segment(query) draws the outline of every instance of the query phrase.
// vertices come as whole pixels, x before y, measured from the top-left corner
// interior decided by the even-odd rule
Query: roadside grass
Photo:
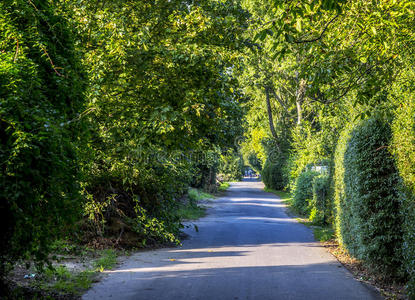
[[[57,296],[70,299],[79,297],[84,292],[91,287],[92,283],[98,281],[99,273],[113,268],[117,263],[117,252],[112,249],[108,249],[96,251],[85,247],[84,251],[80,254],[76,251],[83,247],[66,241],[57,241],[55,252],[60,254],[64,253],[71,256],[70,258],[60,258],[54,263],[41,272],[30,282],[29,287],[33,290],[27,292],[35,294],[39,293],[46,296],[41,298],[48,298],[53,299]],[[76,268],[68,267],[68,265],[76,265]],[[91,262],[85,265],[86,260]],[[22,299],[26,297],[23,294]],[[77,254],[73,254],[75,250]]]
[[[334,240],[335,237],[334,234],[335,233],[333,229],[329,227],[324,227],[316,226],[313,229],[315,239],[321,242],[326,242]]]
[[[205,210],[207,210],[203,207],[190,205],[181,205],[181,206],[177,211],[178,216],[183,220],[195,220],[205,216],[206,214]]]
[[[220,192],[223,192],[227,190],[230,186],[231,185],[227,182],[222,182],[218,188],[219,193]]]
[[[214,196],[208,193],[199,190],[194,188],[190,188],[188,192],[188,198],[186,202],[179,204],[179,207],[177,211],[177,214],[181,220],[195,220],[205,216],[206,214],[206,207],[200,204],[200,202],[215,198]]]
[[[85,270],[78,272],[74,272],[69,270],[66,266],[61,265],[52,269],[47,269],[43,275],[37,280],[32,284],[32,286],[41,290],[52,292],[57,292],[77,296],[81,295],[83,291],[89,289],[97,276],[97,272],[93,270]]]
[[[194,202],[195,202],[208,199],[213,199],[214,197],[214,196],[210,194],[194,188],[190,188],[188,192],[189,199]]]
[[[329,225],[322,226],[319,224],[315,224],[308,219],[307,216],[302,215],[301,213],[292,206],[292,197],[291,193],[284,191],[279,191],[271,189],[264,187],[264,191],[272,193],[276,195],[282,199],[283,203],[287,205],[288,212],[290,216],[294,216],[298,222],[305,225],[313,230],[314,238],[318,241],[322,242],[326,242],[334,240],[334,231]]]
[[[284,203],[289,204],[291,203],[292,196],[291,193],[284,191],[279,191],[265,187],[264,190],[265,192],[269,192],[274,194],[281,198],[284,202]]]
[[[116,265],[117,261],[117,256],[116,252],[112,249],[105,249],[107,250],[102,250],[101,255],[101,257],[95,261],[94,262],[94,267],[101,272],[105,270],[110,270]]]
[[[335,233],[333,229],[328,225],[324,225],[322,226],[318,224],[315,224],[307,219],[296,218],[299,222],[300,223],[305,225],[313,230],[314,239],[320,242],[325,242],[334,241],[335,237]]]

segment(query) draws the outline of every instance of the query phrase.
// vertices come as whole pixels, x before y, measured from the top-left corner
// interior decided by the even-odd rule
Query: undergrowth
[[[231,185],[227,182],[224,182],[220,183],[220,184],[218,188],[218,191],[223,192],[227,190],[230,186]]]
[[[199,202],[205,200],[212,199],[215,197],[208,193],[198,190],[199,189],[190,188],[188,192],[188,198],[186,202],[180,204],[177,213],[181,220],[193,220],[198,219],[206,215],[206,207],[201,206]]]

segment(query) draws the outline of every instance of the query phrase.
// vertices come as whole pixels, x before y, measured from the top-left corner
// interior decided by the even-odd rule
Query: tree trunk
[[[274,125],[272,112],[269,92],[270,94],[270,89],[269,87],[265,87],[266,100],[268,116],[269,123],[270,129],[272,135],[276,140],[277,136]]]
[[[306,88],[306,81],[303,79],[302,78],[299,82],[299,86],[297,90],[296,97],[297,115],[297,125],[300,125],[302,121],[302,106],[305,94]]]

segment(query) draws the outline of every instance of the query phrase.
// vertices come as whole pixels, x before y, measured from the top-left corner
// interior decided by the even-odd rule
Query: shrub
[[[351,233],[355,235],[352,240],[349,236],[347,245],[352,255],[363,260],[375,269],[382,272],[386,275],[398,275],[401,263],[400,249],[402,242],[402,220],[399,213],[400,205],[398,190],[399,179],[392,156],[388,150],[391,134],[390,126],[379,117],[374,117],[357,125],[352,132],[344,156],[344,189],[345,203],[348,207],[346,218],[350,220]]]
[[[300,174],[295,183],[293,194],[293,207],[301,213],[308,216],[311,211],[310,203],[313,198],[313,181],[314,177],[318,176],[320,173],[313,171],[305,171]]]
[[[277,146],[272,144],[267,146],[268,148],[268,157],[264,165],[263,169],[261,173],[262,179],[267,188],[277,190],[281,190],[285,189],[288,185],[289,181],[289,175],[287,171],[288,155],[289,157],[288,150],[284,148],[277,148]]]
[[[56,15],[56,5],[49,1],[15,1],[7,0],[0,3],[0,79],[0,161],[2,166],[0,173],[0,209],[1,213],[0,236],[0,273],[3,273],[5,264],[23,258],[33,258],[38,262],[46,261],[51,241],[69,230],[69,226],[80,215],[77,153],[74,141],[78,139],[76,134],[79,121],[76,117],[84,103],[84,81],[80,60],[74,49],[73,38],[65,17]]]
[[[393,132],[392,151],[395,157],[399,174],[403,181],[403,185],[401,193],[402,197],[402,214],[404,221],[404,240],[402,250],[404,258],[405,269],[409,277],[408,292],[410,297],[415,298],[415,103],[413,97],[406,97],[405,101],[398,110],[392,128]]]
[[[310,219],[313,223],[320,224],[326,224],[330,216],[331,210],[331,206],[329,200],[329,190],[330,186],[329,177],[327,174],[322,174],[315,177],[312,182],[312,188],[313,196],[312,200],[310,204],[311,208]]]
[[[340,245],[352,252],[352,249],[355,245],[354,239],[356,235],[353,231],[354,227],[352,227],[353,219],[353,214],[351,210],[351,206],[346,197],[344,175],[345,171],[344,166],[344,157],[350,137],[351,132],[353,128],[353,124],[349,124],[341,133],[337,145],[334,156],[334,210],[335,218],[334,223],[336,238]]]
[[[267,188],[270,188],[276,190],[283,190],[285,186],[282,167],[281,164],[279,164],[271,163],[267,161],[265,164],[261,174],[262,178],[263,181]]]

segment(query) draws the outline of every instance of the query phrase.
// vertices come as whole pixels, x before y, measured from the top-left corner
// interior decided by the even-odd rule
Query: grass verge
[[[188,198],[183,202],[179,206],[177,213],[181,220],[195,220],[200,218],[206,215],[206,208],[202,203],[207,203],[209,199],[213,199],[215,197],[208,193],[198,190],[199,189],[190,188],[188,192]]]
[[[219,185],[218,190],[219,192],[223,192],[227,190],[230,186],[231,185],[227,182],[223,182]]]
[[[92,283],[96,281],[100,272],[107,270],[111,270],[117,263],[117,253],[112,249],[107,249],[96,252],[98,257],[92,261],[92,265],[83,270],[70,269],[65,265],[60,265],[51,269],[46,269],[45,274],[35,281],[34,285],[43,290],[50,291],[55,291],[67,294],[78,296],[91,287]]]
[[[206,208],[195,205],[196,206],[190,205],[182,205],[178,210],[177,212],[179,216],[182,220],[195,220],[200,218],[206,215]]]
[[[67,242],[58,241],[55,246],[56,253],[54,256],[60,256],[52,260],[52,265],[42,271],[37,270],[32,267],[27,268],[23,265],[16,265],[12,280],[13,285],[12,299],[78,299],[85,291],[91,287],[92,283],[97,282],[101,272],[112,269],[117,263],[117,252],[112,249],[100,250],[96,251],[78,245],[74,245]],[[80,252],[77,251],[81,248],[85,248]]]
[[[333,229],[329,226],[328,225],[324,226],[318,225],[320,224],[315,224],[310,221],[306,219],[298,218],[296,218],[299,222],[300,223],[305,225],[313,230],[314,239],[320,242],[325,242],[334,241],[335,237],[335,233]]]
[[[292,196],[291,197],[291,193],[284,191],[280,191],[272,189],[265,187],[264,190],[265,192],[269,192],[274,194],[281,198],[283,200],[289,204]]]

